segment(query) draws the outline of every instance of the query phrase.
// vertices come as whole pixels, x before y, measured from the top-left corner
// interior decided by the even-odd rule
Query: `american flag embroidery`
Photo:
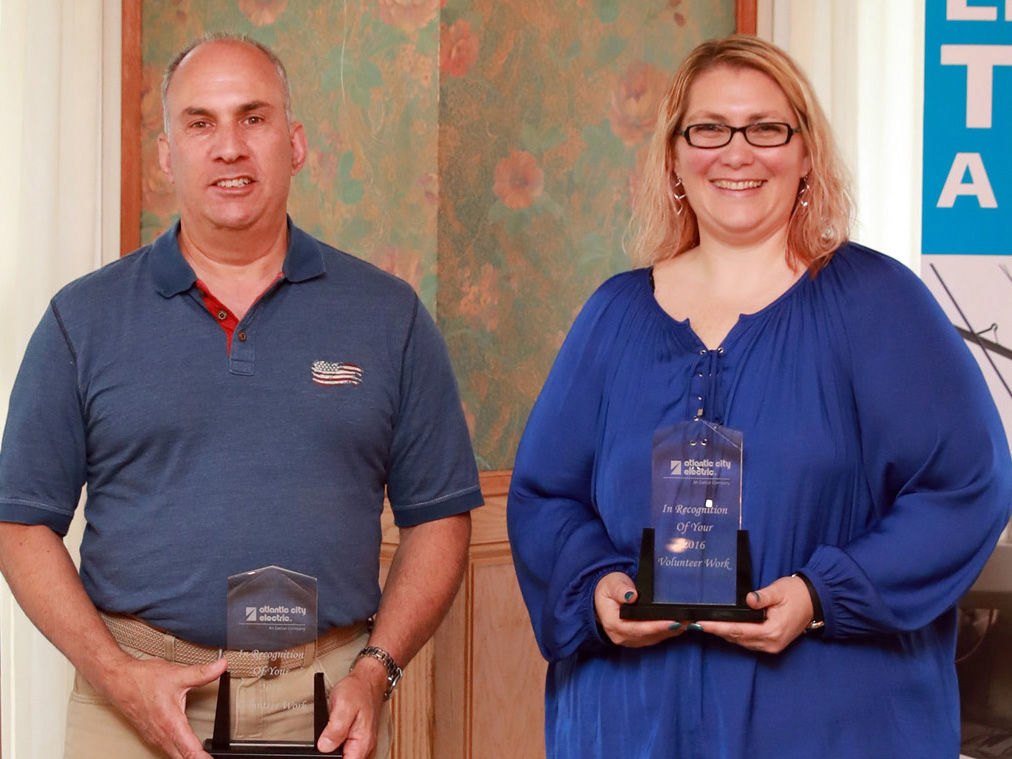
[[[355,364],[318,360],[313,363],[311,369],[312,381],[317,384],[326,386],[333,385],[357,385],[362,383],[363,370]]]

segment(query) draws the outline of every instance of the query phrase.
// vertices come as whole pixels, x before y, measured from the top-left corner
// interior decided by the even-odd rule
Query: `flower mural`
[[[238,0],[238,5],[241,12],[256,26],[267,26],[275,23],[287,7],[288,0]]]
[[[658,102],[680,59],[697,41],[726,34],[733,29],[733,0],[367,0],[358,3],[327,0],[149,0],[143,3],[143,243],[173,223],[175,212],[173,189],[157,167],[155,139],[162,126],[158,90],[162,69],[176,51],[208,29],[243,30],[268,43],[284,59],[294,88],[296,117],[305,124],[311,150],[306,165],[293,184],[288,207],[295,222],[310,233],[409,281],[434,315],[450,349],[480,469],[509,469],[526,417],[573,318],[590,293],[610,274],[631,265],[621,246]]]
[[[469,23],[463,19],[459,19],[449,28],[444,24],[441,28],[440,55],[440,71],[450,76],[457,77],[464,76],[478,58],[479,41],[477,35],[473,32]]]
[[[306,161],[303,170],[308,176],[311,183],[321,190],[325,190],[332,186],[338,174],[338,162],[332,149],[318,148],[311,145],[308,150]]]
[[[498,327],[499,295],[501,289],[498,284],[498,273],[490,264],[484,263],[477,272],[464,271],[464,281],[458,299],[460,313],[474,325],[494,331]]]
[[[142,157],[144,164],[141,174],[142,207],[149,213],[161,219],[162,221],[157,233],[171,225],[172,217],[177,213],[177,205],[173,186],[158,164],[157,153],[155,146],[151,145],[142,148]]]
[[[671,10],[673,19],[678,26],[684,27],[687,23],[687,19],[685,15],[679,7],[682,3],[682,0],[669,0],[668,6]]]
[[[613,132],[627,145],[634,145],[646,139],[651,133],[656,123],[656,114],[668,83],[668,75],[647,63],[635,63],[628,68],[617,84],[613,92],[609,114],[609,119]]]
[[[413,32],[425,27],[436,17],[441,4],[441,0],[375,0],[376,14],[385,22],[407,33]]]
[[[525,151],[512,150],[510,155],[497,163],[494,174],[494,193],[509,209],[520,209],[529,207],[543,191],[544,173],[534,156]]]
[[[380,247],[374,254],[372,258],[374,264],[383,270],[400,278],[412,285],[416,292],[420,290],[422,274],[419,263],[419,255],[415,252],[405,250],[399,246],[391,245],[386,245]]]
[[[428,172],[419,179],[417,184],[420,188],[427,203],[437,206],[439,199],[439,176],[434,172]]]
[[[435,84],[436,64],[431,57],[420,51],[413,45],[406,44],[400,47],[395,63],[396,70],[404,75],[401,84],[412,94],[421,94],[432,90]]]
[[[161,84],[162,72],[161,68],[153,66],[145,66],[142,73],[141,88],[142,128],[148,133],[156,134],[163,129],[163,116],[161,102]]]

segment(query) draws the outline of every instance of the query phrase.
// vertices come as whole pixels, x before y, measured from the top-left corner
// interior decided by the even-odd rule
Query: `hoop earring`
[[[672,193],[675,200],[675,211],[679,216],[683,211],[683,201],[685,200],[686,196],[684,188],[681,178],[676,174],[676,181],[672,187]],[[681,189],[681,194],[679,194],[679,189]]]
[[[804,197],[809,190],[809,186],[806,175],[801,178],[801,186],[798,192],[797,201],[803,209],[807,209],[810,204],[810,200]]]

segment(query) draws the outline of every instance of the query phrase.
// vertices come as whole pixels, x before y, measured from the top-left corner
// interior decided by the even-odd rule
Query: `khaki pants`
[[[335,683],[346,675],[355,656],[367,644],[368,634],[364,634],[314,661],[312,665],[271,678],[232,678],[232,706],[231,735],[233,739],[264,740],[311,741],[313,736],[313,683],[315,672],[323,672],[328,691]],[[165,759],[165,755],[142,741],[127,720],[78,673],[69,703],[64,759]],[[188,692],[186,713],[193,730],[201,741],[212,736],[218,684],[214,682]],[[389,755],[392,734],[389,703],[384,703],[374,759],[386,759]],[[123,648],[137,659],[154,658],[135,649]]]

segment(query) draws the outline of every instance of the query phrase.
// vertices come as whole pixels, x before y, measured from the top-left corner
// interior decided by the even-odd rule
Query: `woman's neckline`
[[[664,323],[680,328],[681,332],[689,334],[696,345],[688,346],[695,350],[701,348],[707,351],[722,351],[731,344],[747,326],[776,309],[783,303],[792,298],[794,294],[805,286],[805,282],[812,279],[808,269],[803,270],[789,286],[769,303],[750,313],[739,313],[735,322],[716,348],[708,348],[693,329],[689,318],[677,319],[662,307],[656,298],[653,265],[646,268],[645,282],[647,291],[647,296],[651,302],[651,307]]]

